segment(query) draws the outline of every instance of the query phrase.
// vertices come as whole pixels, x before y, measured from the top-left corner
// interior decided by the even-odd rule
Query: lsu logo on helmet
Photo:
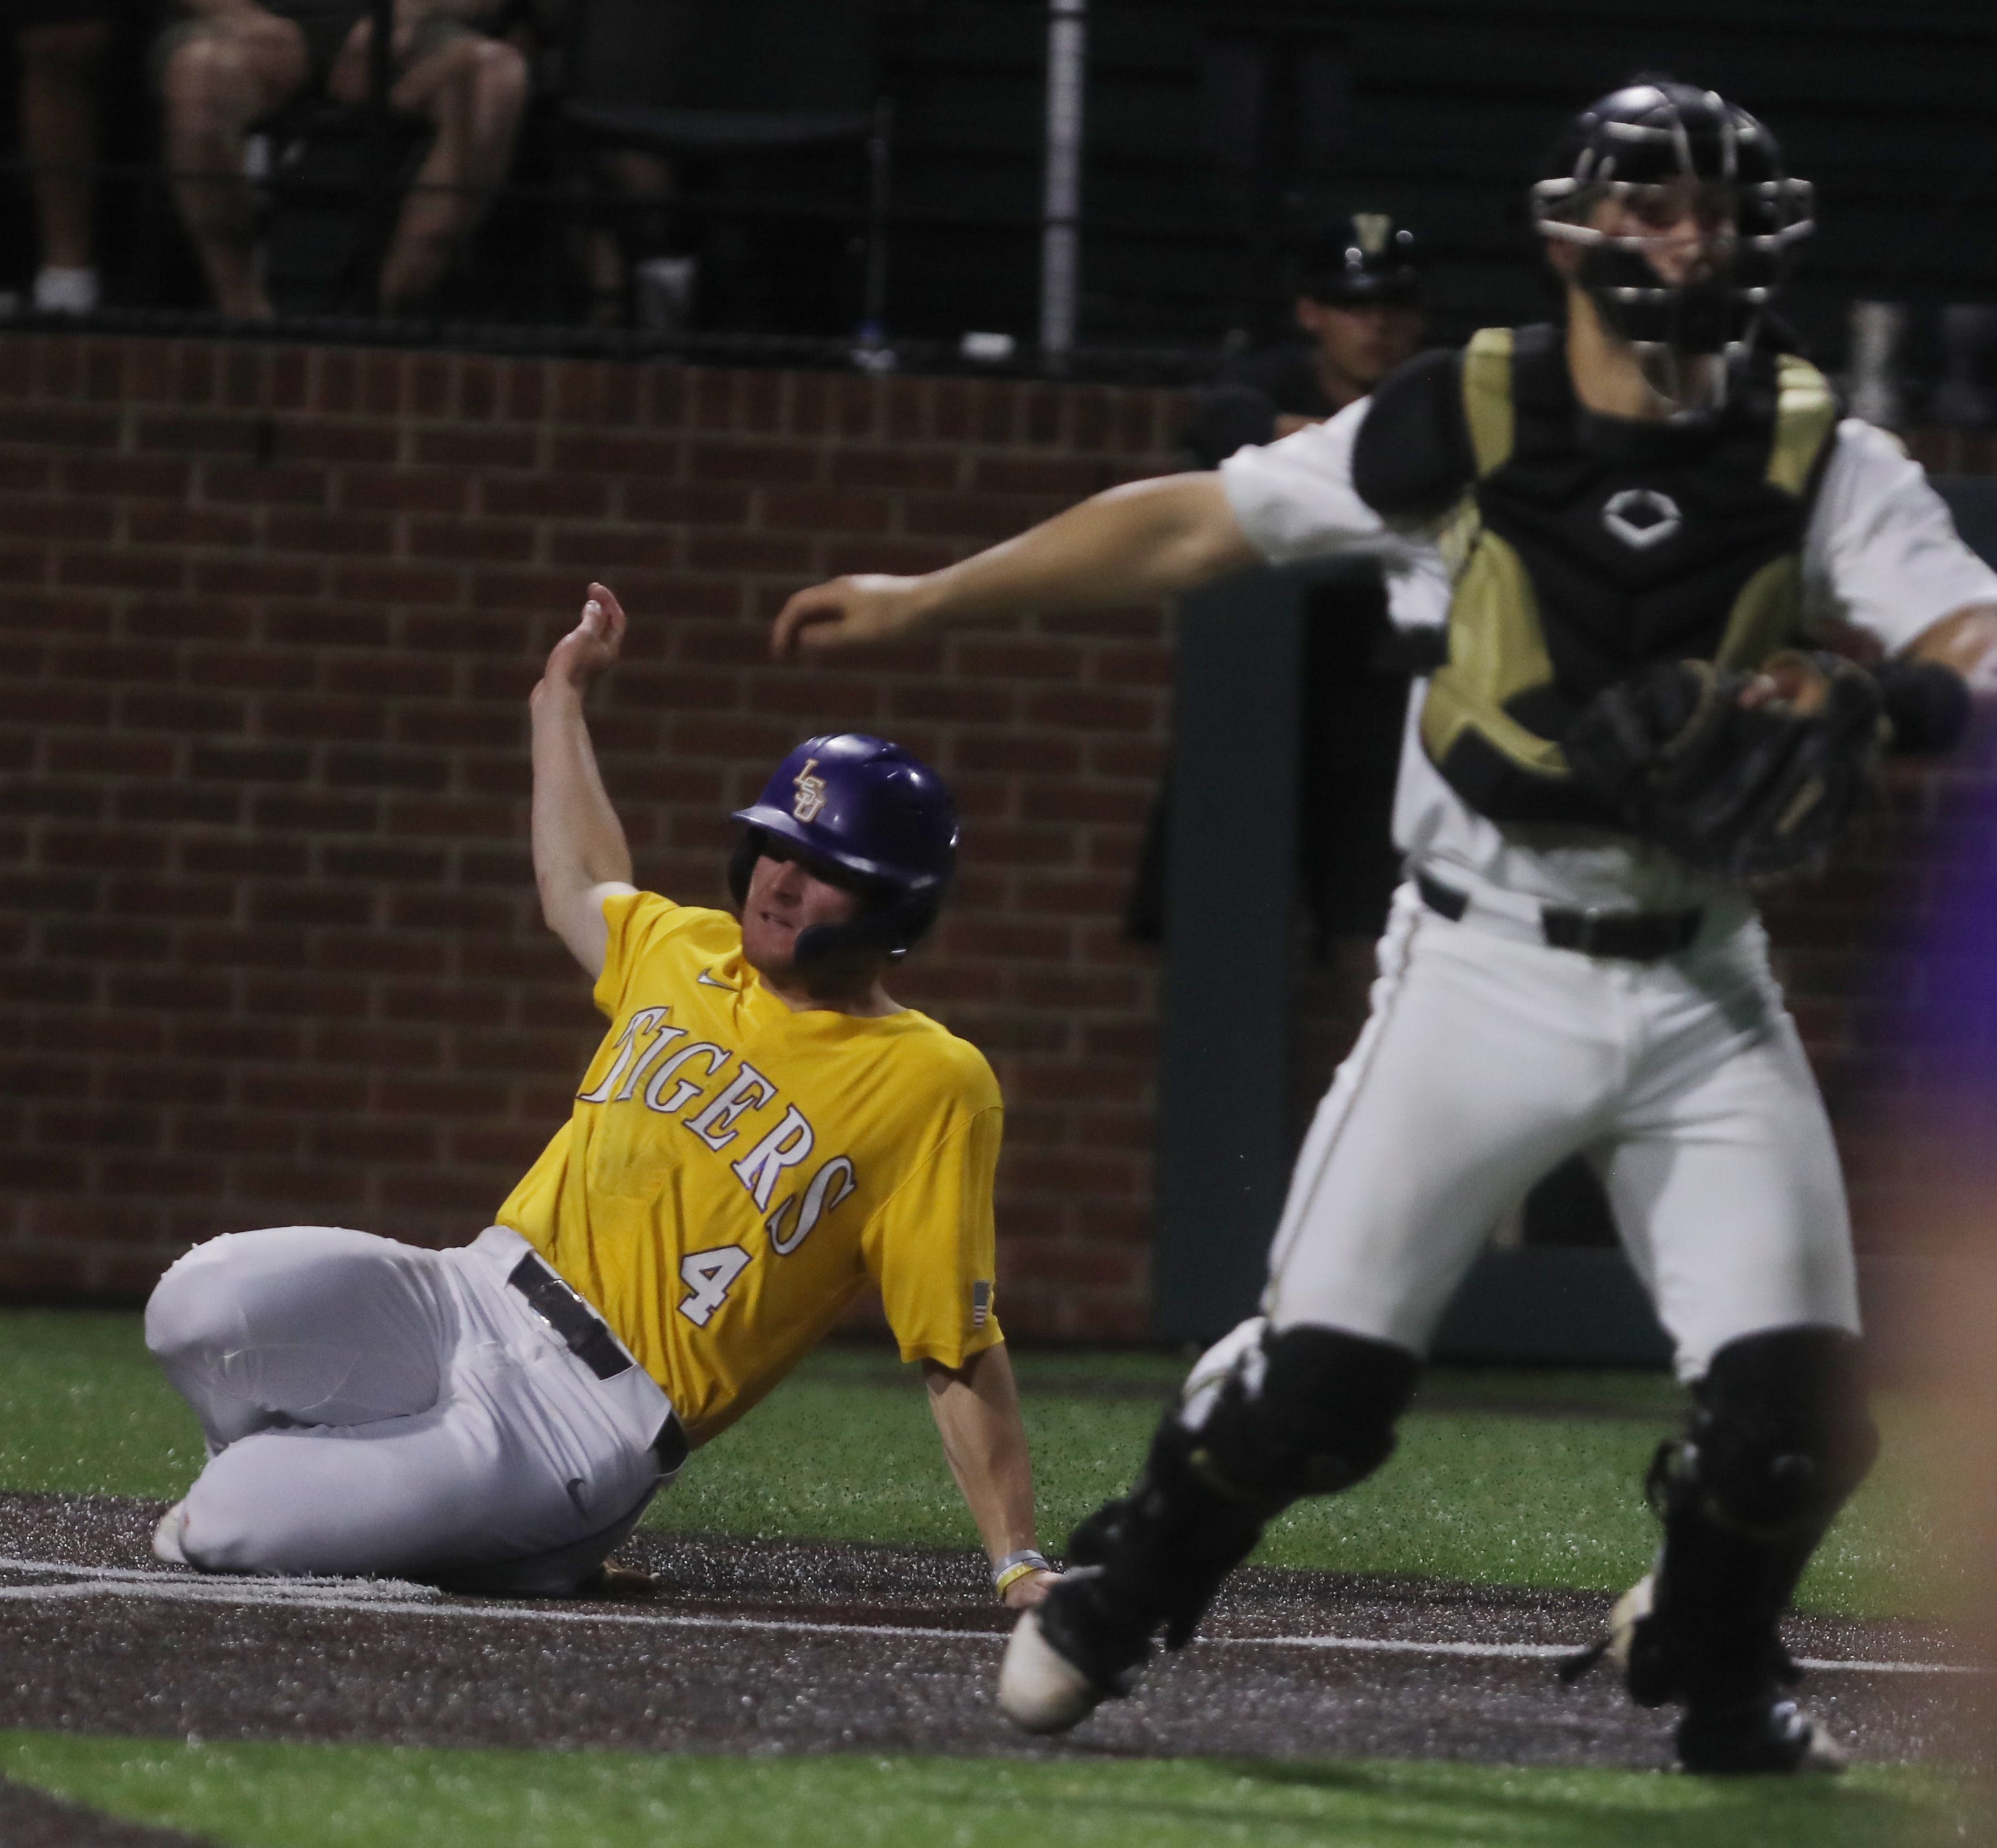
[[[792,812],[796,819],[807,823],[813,821],[826,805],[827,785],[826,781],[811,774],[819,760],[813,757],[807,760],[792,780],[798,792],[792,805]]]

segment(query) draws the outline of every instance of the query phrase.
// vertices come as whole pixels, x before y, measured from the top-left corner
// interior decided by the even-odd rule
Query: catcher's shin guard
[[[1633,1698],[1645,1706],[1680,1701],[1687,1709],[1677,1734],[1680,1757],[1689,1770],[1723,1771],[1802,1769],[1829,1764],[1833,1749],[1780,1692],[1799,1677],[1779,1640],[1778,1624],[1806,1565],[1837,1513],[1868,1471],[1878,1443],[1866,1405],[1858,1340],[1840,1330],[1798,1327],[1741,1339],[1721,1350],[1698,1387],[1688,1434],[1660,1446],[1647,1488],[1664,1531],[1654,1574],[1617,1607],[1610,1639]]]
[[[1265,1336],[1243,1353],[1196,1426],[1175,1408],[1161,1422],[1140,1477],[1127,1496],[1107,1505],[1077,1527],[1069,1544],[1070,1571],[1038,1609],[1036,1635],[1085,1677],[1095,1700],[1127,1692],[1162,1626],[1168,1648],[1188,1642],[1227,1574],[1251,1551],[1268,1521],[1297,1498],[1350,1488],[1379,1466],[1392,1450],[1394,1422],[1411,1395],[1419,1367],[1412,1353],[1388,1344],[1321,1328],[1299,1327]]]

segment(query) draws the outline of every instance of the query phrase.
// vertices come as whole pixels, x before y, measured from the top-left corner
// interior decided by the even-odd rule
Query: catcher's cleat
[[[157,1522],[151,1539],[151,1549],[156,1558],[166,1564],[188,1567],[191,1564],[184,1551],[182,1541],[187,1517],[185,1504],[184,1501],[171,1505]]]
[[[1676,1728],[1675,1743],[1680,1764],[1687,1773],[1702,1774],[1800,1774],[1835,1773],[1846,1767],[1849,1755],[1819,1724],[1791,1700],[1764,1698],[1732,1707],[1693,1703]]]
[[[1651,1615],[1654,1601],[1654,1576],[1649,1574],[1617,1599],[1609,1614],[1605,1633],[1592,1646],[1561,1660],[1557,1671],[1563,1684],[1571,1684],[1606,1659],[1628,1678],[1639,1626]],[[1640,1704],[1657,1705],[1637,1694]]]
[[[1030,1733],[1048,1735],[1066,1732],[1089,1715],[1105,1696],[1078,1667],[1053,1647],[1043,1634],[1036,1610],[1030,1609],[1022,1615],[1013,1630],[1002,1660],[998,1695],[1000,1709],[1015,1726]]]
[[[1621,1673],[1633,1699],[1647,1708],[1688,1698],[1682,1663],[1672,1649],[1671,1637],[1655,1624],[1656,1575],[1649,1573],[1619,1598],[1610,1611],[1604,1634],[1588,1648],[1563,1660],[1556,1670],[1561,1682],[1571,1684],[1606,1659]],[[1793,1686],[1801,1681],[1802,1674],[1778,1637],[1770,1636],[1761,1669],[1774,1684]]]
[[[1097,1569],[1071,1569],[1040,1605],[1024,1612],[1013,1629],[1001,1668],[998,1701],[1007,1718],[1023,1730],[1043,1735],[1065,1732],[1088,1716],[1103,1700],[1123,1697],[1130,1692],[1150,1646],[1147,1639],[1139,1639],[1135,1652],[1111,1640],[1092,1602],[1085,1598],[1085,1586]]]
[[[1833,1773],[1845,1767],[1847,1754],[1820,1726],[1790,1700],[1777,1698],[1776,1686],[1801,1678],[1795,1664],[1779,1644],[1771,1642],[1764,1674],[1747,1690],[1728,1698],[1688,1697],[1683,1678],[1684,1665],[1671,1648],[1671,1637],[1655,1625],[1655,1575],[1648,1574],[1621,1596],[1612,1608],[1605,1634],[1595,1645],[1560,1664],[1561,1681],[1571,1683],[1606,1659],[1621,1671],[1632,1698],[1647,1708],[1677,1700],[1688,1703],[1675,1736],[1679,1764],[1687,1772],[1703,1774]]]

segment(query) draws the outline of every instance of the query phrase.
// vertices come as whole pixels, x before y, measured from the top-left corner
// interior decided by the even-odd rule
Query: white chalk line
[[[449,1601],[436,1589],[402,1581],[347,1578],[267,1579],[208,1577],[161,1570],[84,1567],[0,1557],[0,1572],[59,1579],[57,1584],[0,1586],[0,1600],[32,1603],[66,1601],[92,1597],[255,1608],[416,1615],[508,1622],[882,1637],[1003,1643],[1004,1633],[950,1628],[702,1613],[609,1611],[535,1602]],[[1205,1636],[1201,1643],[1218,1647],[1308,1649],[1329,1652],[1509,1660],[1554,1660],[1572,1656],[1584,1645],[1488,1643],[1282,1634],[1268,1636]],[[1815,1672],[1979,1676],[1992,1671],[1978,1665],[1931,1662],[1798,1657],[1797,1666]]]
[[[391,1578],[301,1577],[285,1579],[204,1581],[215,1585],[254,1584],[278,1598],[335,1592],[349,1598],[374,1601],[388,1598],[441,1601],[445,1595],[432,1586]],[[139,1568],[93,1567],[0,1556],[0,1572],[89,1581],[150,1584],[187,1581],[190,1576],[155,1567]],[[11,1588],[33,1591],[37,1588]]]

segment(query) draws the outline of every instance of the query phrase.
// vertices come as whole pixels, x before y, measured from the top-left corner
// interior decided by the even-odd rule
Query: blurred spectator
[[[1243,445],[1265,443],[1333,415],[1366,395],[1419,348],[1425,326],[1421,298],[1423,253],[1413,234],[1385,213],[1361,212],[1332,221],[1312,240],[1301,264],[1293,315],[1305,338],[1231,364],[1198,399],[1183,439],[1199,467],[1212,468]]]
[[[688,317],[695,264],[692,257],[667,254],[671,226],[667,206],[679,180],[676,164],[660,150],[633,144],[595,146],[588,156],[593,190],[625,202],[592,210],[581,227],[580,261],[590,292],[588,318],[593,324],[676,327]],[[700,22],[695,0],[568,0],[564,9],[566,98],[574,103],[639,110],[692,107],[703,101],[696,61]]]
[[[874,173],[867,158],[880,96],[880,21],[888,0],[558,0],[562,105],[571,160],[566,175],[581,207],[574,223],[579,271],[590,288],[590,319],[671,330],[697,319],[735,330],[833,331],[852,326],[854,288],[871,247],[854,224]]]
[[[239,318],[267,318],[274,311],[254,264],[254,198],[243,170],[245,139],[251,128],[301,95],[317,93],[340,105],[357,105],[367,99],[372,26],[367,0],[179,0],[185,18],[163,36],[157,59],[165,104],[167,160],[179,204],[219,309]],[[434,136],[402,207],[378,278],[381,311],[391,316],[415,310],[440,281],[507,169],[526,94],[526,61],[516,47],[481,33],[474,24],[494,11],[493,0],[395,0],[390,105],[397,112],[429,122]]]
[[[100,291],[94,222],[95,165],[100,157],[100,91],[114,23],[137,10],[133,0],[16,0],[16,20],[20,60],[20,128],[24,153],[29,167],[39,241],[39,261],[32,292],[33,305],[44,312],[88,313],[98,306]]]

